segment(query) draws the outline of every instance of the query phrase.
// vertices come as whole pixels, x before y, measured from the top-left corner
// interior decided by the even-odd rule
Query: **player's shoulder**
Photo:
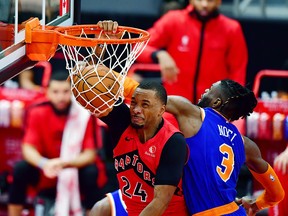
[[[170,22],[174,22],[179,24],[180,21],[184,19],[186,18],[184,17],[188,17],[190,16],[188,12],[186,10],[182,9],[176,9],[174,10],[170,10],[164,14],[162,16],[160,19],[168,21],[169,20]]]
[[[162,15],[164,16],[168,15],[169,16],[177,14],[177,15],[182,14],[188,13],[190,12],[186,9],[173,9],[168,11],[164,14]]]
[[[242,135],[243,142],[245,147],[245,151],[248,152],[255,152],[257,149],[258,151],[258,147],[256,143],[246,136]]]
[[[223,14],[220,14],[219,16],[219,20],[228,28],[239,28],[240,26],[240,22],[237,20],[229,17]]]
[[[182,133],[179,131],[175,131],[173,135],[170,137],[175,141],[177,142],[175,143],[182,143],[186,145],[186,141],[184,136],[183,133]]]
[[[186,139],[185,138],[181,132],[175,132],[167,141],[165,144],[165,147],[166,151],[170,151],[175,153],[175,150],[179,155],[181,151],[182,156],[187,155],[188,150],[187,147]],[[175,146],[177,146],[177,151],[175,148]]]
[[[52,110],[52,106],[50,102],[46,100],[42,100],[29,105],[27,108],[26,112],[26,116],[33,116],[37,118],[42,117],[40,116],[45,116],[49,115],[50,110]]]

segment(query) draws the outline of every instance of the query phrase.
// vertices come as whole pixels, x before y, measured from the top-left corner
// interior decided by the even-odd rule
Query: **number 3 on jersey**
[[[225,182],[229,179],[234,169],[234,154],[233,150],[230,146],[226,144],[222,144],[219,148],[219,151],[223,154],[223,158],[221,164],[222,168],[219,166],[216,167],[216,170],[221,179]],[[224,170],[223,168],[224,166]]]
[[[142,202],[146,202],[147,196],[147,195],[146,191],[142,189],[142,184],[138,182],[134,188],[134,189],[135,190],[131,189],[131,185],[129,181],[126,177],[122,176],[121,178],[124,183],[125,181],[125,184],[122,189],[122,193],[128,197],[131,198],[132,196],[136,196],[140,197]]]

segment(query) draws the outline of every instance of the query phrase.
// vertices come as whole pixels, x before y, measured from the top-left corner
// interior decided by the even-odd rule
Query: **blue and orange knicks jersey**
[[[198,133],[194,136],[186,139],[188,145],[190,150],[190,154],[188,162],[184,168],[183,187],[184,196],[190,213],[193,214],[205,211],[212,208],[224,210],[221,206],[231,203],[233,204],[234,210],[239,208],[234,202],[236,195],[236,188],[237,180],[241,167],[245,161],[245,152],[242,138],[236,127],[211,108],[205,108],[205,117],[202,125]],[[222,214],[212,214],[215,215],[224,215]],[[243,208],[243,212],[245,216],[245,212]]]

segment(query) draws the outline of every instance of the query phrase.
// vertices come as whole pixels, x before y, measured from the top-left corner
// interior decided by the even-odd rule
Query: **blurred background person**
[[[285,192],[286,193],[284,194],[288,194],[288,185],[287,181],[288,177],[288,147],[285,147],[287,148],[274,159],[274,167],[275,171],[277,174]],[[269,211],[269,215],[273,215],[274,216],[278,215],[285,216],[283,215],[288,215],[288,206],[287,208],[288,199],[287,195],[286,195],[282,201],[278,204],[277,205],[270,208]]]
[[[15,216],[20,215],[26,200],[27,190],[29,185],[37,186],[38,196],[53,199],[57,198],[55,213],[64,210],[69,211],[69,200],[71,197],[76,207],[81,205],[79,191],[84,195],[83,204],[84,209],[90,210],[94,203],[102,197],[102,192],[97,183],[97,179],[100,174],[95,162],[97,158],[97,154],[95,134],[95,118],[91,116],[88,112],[71,101],[71,95],[70,84],[67,80],[67,73],[58,73],[52,75],[47,90],[47,99],[31,106],[27,111],[25,132],[22,147],[22,152],[24,160],[17,163],[14,168],[13,175],[13,182],[10,188],[8,211],[10,216]],[[60,210],[57,206],[60,201]],[[79,189],[78,186],[78,176],[79,178]]]
[[[219,8],[221,4],[221,0],[190,0],[188,6],[182,10],[170,10],[165,14],[148,30],[151,36],[147,46],[137,60],[140,63],[159,63],[160,67],[162,80],[169,95],[178,95],[183,96],[195,104],[200,97],[202,93],[216,81],[227,78],[245,85],[248,56],[247,47],[240,23],[220,13]],[[244,120],[239,127],[240,132],[244,133]]]

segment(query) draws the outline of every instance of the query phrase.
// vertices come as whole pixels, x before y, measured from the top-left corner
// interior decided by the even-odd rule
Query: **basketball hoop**
[[[46,26],[41,26],[38,19],[34,18],[25,25],[26,55],[33,61],[49,60],[55,53],[59,45],[63,51],[66,62],[66,68],[68,69],[71,82],[71,89],[74,95],[77,101],[81,100],[81,105],[87,109],[92,113],[97,115],[103,113],[113,106],[118,105],[122,102],[124,98],[123,94],[124,90],[123,84],[128,71],[131,66],[146,46],[150,36],[148,32],[140,29],[129,27],[119,26],[115,37],[105,33],[98,25],[80,25],[60,27]],[[99,76],[98,71],[98,67],[106,66],[107,70],[107,76],[111,75],[116,81],[119,86],[119,90],[115,93],[115,89],[111,92],[109,86],[105,87],[113,99],[113,103],[110,102],[106,104],[106,101],[100,98],[105,104],[106,109],[100,109],[91,103],[91,98],[87,99],[79,89],[79,78],[75,84],[73,81],[76,75],[82,79],[84,84],[88,84],[81,72],[86,68],[91,66],[94,67],[93,73],[97,78],[97,83],[89,84],[89,91],[92,91],[98,84],[105,85],[105,80],[106,76]],[[93,98],[94,102],[96,97],[101,97],[101,94],[95,95]],[[115,70],[120,74],[115,76]],[[83,88],[86,92],[88,88]],[[77,91],[75,89],[77,84]],[[76,91],[77,95],[74,94]]]

